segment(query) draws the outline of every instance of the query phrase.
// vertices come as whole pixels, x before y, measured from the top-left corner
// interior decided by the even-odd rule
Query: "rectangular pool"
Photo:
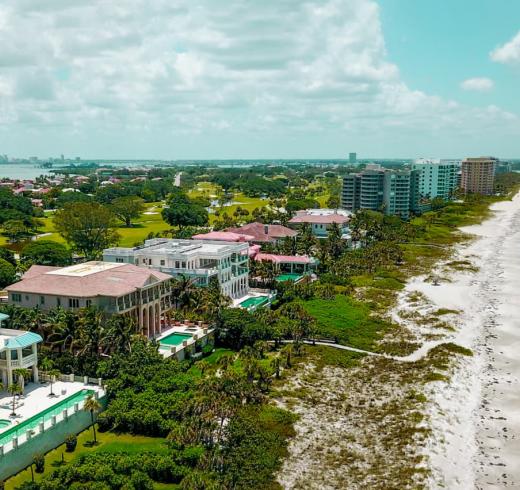
[[[246,309],[253,307],[257,307],[262,305],[268,302],[268,298],[264,296],[260,296],[262,297],[251,297],[245,300],[238,305],[242,307]]]
[[[90,395],[96,392],[93,390],[84,389],[72,395],[71,395],[39,413],[17,424],[16,423],[16,419],[12,420],[12,426],[8,429],[0,433],[0,445],[4,445],[11,441],[13,437],[24,434],[28,430],[36,428],[40,422],[45,422],[49,420],[54,416],[59,414],[64,410],[73,407],[75,403],[79,403],[85,400]],[[25,400],[28,404],[30,401],[30,393]]]
[[[188,340],[192,338],[192,334],[188,334],[173,332],[175,333],[170,334],[167,336],[161,339],[159,339],[159,343],[164,345],[173,346],[177,346],[183,343],[184,340]]]

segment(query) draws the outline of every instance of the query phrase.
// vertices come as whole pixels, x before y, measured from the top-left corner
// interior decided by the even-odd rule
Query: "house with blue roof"
[[[32,380],[38,383],[38,358],[37,345],[43,340],[41,336],[33,332],[3,328],[0,328],[0,367],[1,381],[5,387],[17,381],[14,378],[13,373],[16,369],[23,368],[30,370],[32,374]],[[0,325],[6,316],[2,314],[2,318],[0,318]]]

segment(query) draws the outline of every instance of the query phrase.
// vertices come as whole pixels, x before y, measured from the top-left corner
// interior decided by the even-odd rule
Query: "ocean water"
[[[28,164],[11,163],[7,164],[0,164],[0,179],[5,178],[25,180],[29,180],[34,179],[39,176],[43,174],[49,174],[48,169],[40,168],[38,164]]]

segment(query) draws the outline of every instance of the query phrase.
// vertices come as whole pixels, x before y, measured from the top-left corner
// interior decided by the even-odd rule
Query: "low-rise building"
[[[74,310],[86,307],[95,307],[110,315],[115,314],[127,315],[133,317],[143,334],[151,338],[160,333],[164,314],[171,309],[171,277],[167,274],[130,264],[101,262],[92,261],[63,268],[33,265],[23,276],[22,280],[7,287],[9,303],[17,306],[47,310],[58,307],[68,310]]]
[[[288,281],[299,282],[306,276],[310,275],[316,268],[318,264],[317,260],[306,255],[297,255],[293,256],[264,253],[258,253],[254,258],[255,261],[260,262],[269,262],[273,264],[276,275],[276,279],[281,282]]]
[[[217,278],[221,288],[222,293],[232,298],[240,298],[248,292],[249,253],[249,246],[247,242],[233,242],[202,240],[162,239],[147,240],[143,246],[128,248],[117,247],[106,249],[103,253],[103,258],[105,262],[125,263],[156,270],[175,277],[188,277],[198,286],[208,286],[211,278]]]
[[[312,232],[317,238],[326,238],[330,229],[333,224],[337,224],[341,230],[342,238],[346,239],[350,239],[348,224],[351,218],[352,213],[348,211],[340,209],[309,209],[297,211],[295,216],[288,223],[292,228],[299,229],[305,222],[311,226]]]
[[[251,236],[252,238],[247,240],[253,243],[258,244],[270,243],[273,244],[277,243],[288,237],[293,238],[298,234],[295,230],[279,224],[265,224],[256,222],[237,227],[227,228],[226,231],[239,234]]]
[[[17,382],[13,372],[17,369],[23,368],[30,370],[33,382],[38,382],[38,361],[37,344],[42,342],[42,337],[35,333],[27,331],[17,330],[4,328],[0,328],[0,369],[1,381],[4,387]]]

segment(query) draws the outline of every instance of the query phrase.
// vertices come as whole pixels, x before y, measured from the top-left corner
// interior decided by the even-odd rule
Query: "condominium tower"
[[[498,159],[493,157],[480,157],[476,158],[467,158],[462,161],[461,186],[462,190],[466,193],[473,193],[487,195],[491,195],[493,192],[495,168],[498,163]]]
[[[360,209],[366,209],[376,211],[381,211],[388,215],[397,215],[405,219],[409,217],[410,210],[415,210],[417,206],[418,171],[405,170],[392,170],[386,169],[376,164],[368,164],[364,170],[356,174],[349,174],[344,177],[342,193],[342,207],[352,212],[356,212]]]
[[[444,160],[424,159],[422,158],[415,161],[411,166],[412,170],[419,170],[418,190],[421,201],[426,201],[438,198],[449,200],[453,195],[458,186],[458,174],[460,170],[460,161],[454,160]]]

